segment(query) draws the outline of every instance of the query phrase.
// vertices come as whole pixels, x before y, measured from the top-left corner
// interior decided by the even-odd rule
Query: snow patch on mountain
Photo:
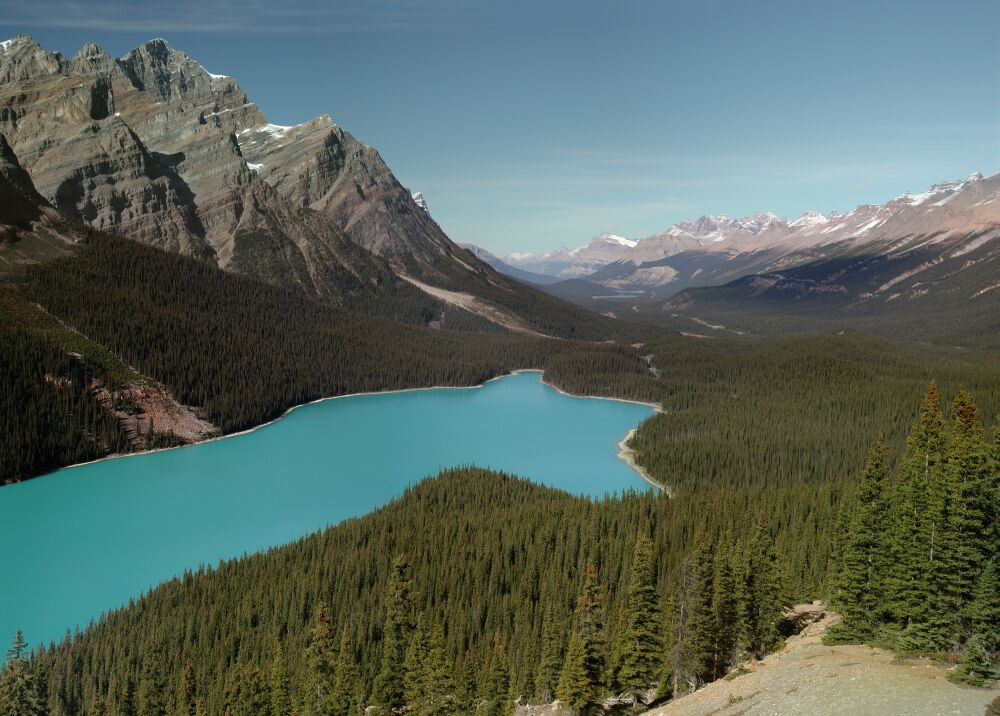
[[[637,247],[638,241],[636,240],[632,240],[613,234],[602,234],[599,238],[631,248]]]

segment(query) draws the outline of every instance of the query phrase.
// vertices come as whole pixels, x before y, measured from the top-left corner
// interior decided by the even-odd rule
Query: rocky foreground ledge
[[[1000,696],[1000,689],[978,689],[954,684],[946,680],[947,666],[924,659],[898,661],[892,651],[863,646],[846,645],[828,646],[822,645],[822,636],[828,627],[840,620],[838,615],[828,613],[788,641],[785,648],[752,665],[751,671],[728,680],[722,679],[696,692],[649,712],[658,716],[691,716],[709,714],[721,716],[790,714],[873,716],[936,716],[942,714],[965,714],[981,716],[990,702]]]

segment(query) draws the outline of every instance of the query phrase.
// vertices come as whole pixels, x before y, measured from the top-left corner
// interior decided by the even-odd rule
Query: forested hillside
[[[285,409],[317,398],[350,393],[436,385],[472,385],[519,368],[544,368],[552,361],[572,361],[572,371],[586,371],[590,365],[601,366],[606,391],[623,381],[653,382],[653,378],[636,350],[628,346],[521,336],[496,331],[494,325],[456,308],[443,317],[444,326],[486,330],[434,330],[332,307],[293,292],[121,238],[90,232],[89,239],[73,256],[27,267],[0,295],[0,312],[9,326],[19,326],[65,363],[94,371],[102,384],[123,383],[148,377],[166,385],[181,403],[200,407],[207,419],[226,433],[252,427],[281,414]],[[94,437],[88,427],[95,419],[62,400],[60,419],[75,425],[76,452],[48,447],[45,455],[29,455],[31,441],[5,441],[0,452],[4,480],[16,480],[74,461],[73,454],[91,458],[123,449],[123,443]],[[12,435],[36,431],[41,417],[33,403],[15,402],[14,392],[4,394],[3,415]],[[12,361],[8,377],[42,396],[55,396],[56,382],[43,380],[42,363]],[[71,386],[90,406],[89,381],[82,383],[61,369],[59,386]],[[15,350],[13,340],[2,349]]]
[[[918,420],[909,434],[904,455],[895,470],[890,466],[883,443],[873,445],[854,500],[845,505],[832,595],[845,618],[828,633],[829,641],[886,645],[905,653],[954,653],[962,658],[951,678],[980,687],[997,676],[1000,658],[1000,432],[994,426],[994,441],[989,441],[973,397],[964,389],[957,390],[946,419],[937,386],[931,384],[924,395]]]
[[[303,713],[356,713],[363,703],[387,710],[407,704],[422,713],[504,713],[512,700],[548,701],[555,695],[582,708],[612,693],[646,694],[648,688],[682,691],[719,674],[736,652],[765,653],[777,641],[783,590],[768,527],[749,514],[739,518],[752,536],[742,542],[731,539],[729,519],[702,508],[699,535],[707,540],[697,553],[685,554],[684,504],[652,492],[602,500],[580,498],[494,473],[471,469],[450,472],[421,484],[384,508],[285,547],[175,579],[66,644],[40,652],[32,666],[52,713],[195,713],[260,713],[274,697]],[[708,641],[704,623],[717,608],[727,613],[726,632]],[[715,532],[724,535],[718,550],[708,546]],[[725,603],[712,604],[715,591]]]

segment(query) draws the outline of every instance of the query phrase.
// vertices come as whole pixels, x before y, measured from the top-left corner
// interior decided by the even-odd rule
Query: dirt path
[[[896,662],[893,652],[862,646],[823,646],[820,635],[840,617],[828,615],[788,641],[785,649],[755,664],[754,671],[728,681],[721,680],[665,706],[648,712],[662,716],[690,716],[711,714],[721,716],[805,714],[812,716],[936,716],[946,714],[983,715],[987,705],[1000,691],[959,686],[946,681],[946,668],[927,660]]]

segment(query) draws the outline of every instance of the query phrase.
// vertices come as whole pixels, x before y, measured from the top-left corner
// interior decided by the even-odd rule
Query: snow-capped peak
[[[797,218],[789,222],[787,226],[795,228],[821,225],[829,222],[830,218],[819,212],[805,211]]]
[[[984,176],[981,172],[976,171],[971,173],[965,182],[968,183],[983,180]]]
[[[615,234],[606,233],[601,235],[597,238],[631,248],[636,248],[638,241],[629,239]]]
[[[429,211],[427,203],[421,192],[412,193],[412,198],[415,204],[421,209],[429,214]]]

